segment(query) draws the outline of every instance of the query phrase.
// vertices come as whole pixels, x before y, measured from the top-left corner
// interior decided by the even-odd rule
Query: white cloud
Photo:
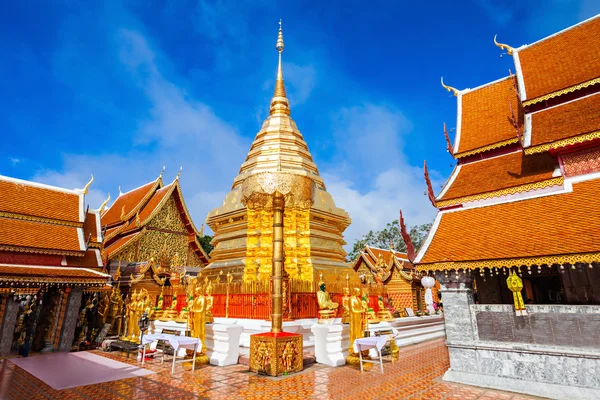
[[[10,161],[13,166],[18,164],[22,161],[21,160],[17,158],[12,158],[11,156]]]
[[[316,84],[316,72],[313,65],[299,65],[291,63],[284,63],[283,70],[286,86],[288,98],[290,99],[291,104],[296,105],[304,103],[309,97]],[[272,81],[270,81],[271,87],[272,85]]]
[[[87,181],[90,173],[94,173],[96,180],[88,198],[92,208],[97,207],[106,197],[105,192],[111,192],[113,201],[118,193],[118,185],[125,192],[155,179],[164,164],[168,167],[163,180],[168,181],[174,178],[180,166],[184,168],[181,178],[182,189],[194,221],[199,227],[210,209],[219,205],[230,186],[236,173],[250,146],[249,141],[240,135],[235,128],[217,116],[209,106],[188,95],[185,91],[163,75],[157,61],[161,57],[139,32],[124,29],[119,31],[121,46],[120,57],[123,64],[131,73],[131,77],[140,86],[150,107],[139,120],[134,149],[127,147],[119,154],[81,155],[68,154],[64,156],[62,171],[41,171],[32,179],[69,188],[82,187]]]
[[[347,243],[346,249],[351,249],[353,242],[369,231],[382,229],[388,223],[397,218],[401,208],[408,226],[432,222],[436,210],[423,194],[426,189],[422,168],[410,165],[403,151],[404,137],[413,127],[399,110],[387,106],[368,104],[344,109],[334,115],[334,127],[339,159],[334,163],[325,165],[323,174],[328,190],[332,195],[337,206],[348,211],[352,219],[352,224],[344,233]],[[433,186],[438,188],[440,182],[434,181]],[[433,177],[438,174],[432,172]]]

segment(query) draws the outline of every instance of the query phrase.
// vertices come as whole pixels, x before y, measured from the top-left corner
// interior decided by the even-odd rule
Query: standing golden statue
[[[209,282],[205,289],[206,307],[206,323],[213,323],[214,319],[212,313],[213,304],[214,302],[212,294],[212,284]]]
[[[127,305],[127,329],[126,333],[122,338],[122,340],[127,341],[131,341],[131,337],[135,336],[135,326],[137,321],[136,318],[136,311],[137,301],[138,297],[137,290],[134,290]]]
[[[203,364],[208,363],[208,358],[206,355],[206,319],[207,303],[206,299],[203,295],[201,286],[197,285],[194,291],[194,298],[191,304],[190,310],[191,316],[191,336],[200,339],[203,344],[199,355],[198,353],[195,361]]]
[[[366,286],[362,290],[362,298],[363,308],[365,309],[364,324],[364,330],[366,331],[368,328],[368,324],[376,324],[380,322],[375,313],[373,309],[369,307],[370,300],[369,297],[369,290]]]
[[[110,306],[106,322],[112,325],[111,332],[117,335],[121,334],[122,317],[123,309],[123,300],[118,286],[113,287],[110,298]]]
[[[359,355],[354,350],[354,342],[356,339],[364,337],[364,330],[363,321],[366,310],[363,305],[361,298],[360,288],[355,288],[353,295],[349,300],[350,326],[350,335],[349,354],[347,360],[348,364],[359,364],[360,360]]]
[[[350,322],[350,313],[349,309],[350,293],[350,289],[347,287],[343,289],[344,296],[342,300],[343,311],[342,322],[344,324],[349,324]]]
[[[329,293],[326,290],[326,286],[325,282],[321,280],[318,284],[319,285],[319,289],[317,293],[317,298],[319,309],[319,323],[330,323],[331,319],[335,317],[337,308],[340,307],[338,303],[331,301]],[[322,279],[322,273],[321,276]]]

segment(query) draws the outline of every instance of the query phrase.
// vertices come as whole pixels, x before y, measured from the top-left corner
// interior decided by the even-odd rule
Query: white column
[[[345,324],[334,324],[330,325],[314,324],[311,329],[315,339],[315,352],[316,362],[334,367],[344,365],[348,356],[349,338],[349,325]]]

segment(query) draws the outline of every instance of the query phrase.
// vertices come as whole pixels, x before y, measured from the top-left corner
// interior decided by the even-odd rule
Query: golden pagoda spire
[[[282,68],[282,53],[284,49],[284,44],[282,30],[282,22],[280,19],[279,24],[280,25],[276,47],[279,54],[278,67],[274,96],[271,102],[270,115],[274,115],[281,114],[290,115],[289,102],[287,98],[284,83]]]

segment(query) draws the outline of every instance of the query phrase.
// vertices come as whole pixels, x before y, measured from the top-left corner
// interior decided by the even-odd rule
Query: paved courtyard
[[[447,349],[442,339],[402,348],[399,362],[385,364],[385,375],[381,374],[375,366],[363,374],[355,367],[349,366],[330,368],[315,364],[299,374],[280,378],[271,378],[249,373],[246,366],[240,365],[225,367],[201,366],[193,374],[188,366],[178,366],[174,376],[170,376],[170,364],[148,362],[145,367],[158,372],[151,375],[57,391],[15,365],[7,358],[0,363],[0,399],[183,399],[270,399],[274,398],[297,399],[315,398],[320,399],[511,399],[532,399],[517,394],[442,382],[441,377],[449,364]],[[126,363],[137,365],[136,361],[118,353],[106,353],[99,351],[95,353]]]

